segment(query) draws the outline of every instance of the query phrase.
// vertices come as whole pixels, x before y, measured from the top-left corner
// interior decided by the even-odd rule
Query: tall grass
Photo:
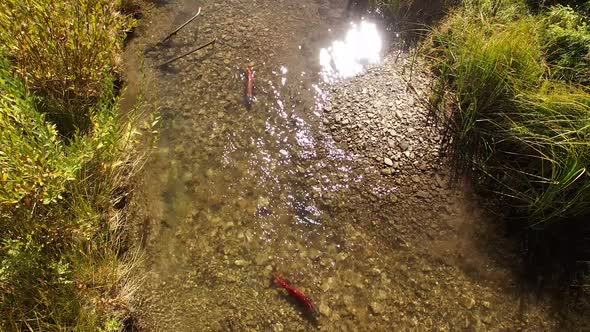
[[[468,0],[451,15],[431,35],[428,41],[429,53],[440,79],[442,91],[449,89],[453,91],[454,107],[450,115],[454,127],[453,146],[458,164],[464,170],[477,170],[491,190],[503,195],[527,220],[529,226],[544,226],[547,222],[590,213],[590,181],[587,168],[590,163],[590,91],[585,87],[589,65],[583,61],[588,46],[585,42],[587,27],[586,20],[567,7],[553,7],[547,14],[531,15],[523,1]]]
[[[120,331],[129,312],[129,298],[135,284],[128,277],[134,256],[123,251],[121,225],[124,221],[124,210],[117,209],[138,161],[133,149],[138,137],[130,122],[119,117],[114,83],[118,56],[124,35],[122,22],[127,22],[115,9],[111,1],[88,0],[59,2],[40,0],[10,1],[0,3],[0,38],[4,47],[0,51],[0,183],[0,331]],[[73,116],[55,118],[55,113]]]

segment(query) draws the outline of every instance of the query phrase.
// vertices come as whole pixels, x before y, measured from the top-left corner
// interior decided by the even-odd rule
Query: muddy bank
[[[410,80],[406,54],[396,60],[396,50],[378,66],[355,78],[328,83],[322,81],[319,52],[350,28],[345,1],[202,1],[197,4],[187,0],[170,3],[147,12],[127,53],[128,78],[148,90],[143,107],[147,112],[157,110],[161,113],[160,141],[144,170],[142,183],[133,203],[135,210],[133,233],[145,256],[138,273],[145,281],[136,294],[135,309],[139,326],[148,331],[301,331],[315,328],[327,331],[386,331],[394,327],[450,330],[465,329],[552,329],[560,324],[550,303],[544,299],[530,300],[517,278],[519,263],[509,242],[495,234],[501,234],[466,188],[452,189],[448,180],[449,168],[439,159],[440,131],[418,99],[431,81],[417,68]],[[318,303],[320,315],[317,321],[309,320],[269,278],[273,273],[285,277]],[[244,87],[239,70],[249,63],[256,71],[256,101],[249,112],[242,104]],[[214,48],[163,67],[157,65],[215,37],[220,41]],[[156,43],[197,11],[201,5],[203,15],[164,46]],[[413,82],[414,90],[408,90],[405,81]],[[143,60],[144,76],[137,74]]]

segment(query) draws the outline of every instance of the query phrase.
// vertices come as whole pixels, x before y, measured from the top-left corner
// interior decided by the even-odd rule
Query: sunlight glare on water
[[[379,63],[380,59],[382,47],[382,39],[375,24],[367,21],[361,21],[360,24],[353,23],[348,31],[344,40],[337,40],[333,42],[331,46],[320,50],[320,64],[322,68],[322,76],[325,82],[332,82],[338,79],[351,77],[361,73],[364,69],[366,65]]]

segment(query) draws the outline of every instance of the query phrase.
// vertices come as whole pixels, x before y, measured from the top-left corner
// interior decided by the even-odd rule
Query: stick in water
[[[160,43],[162,43],[164,42],[174,35],[180,30],[195,19],[200,13],[201,11],[201,7],[199,7],[198,12],[191,18],[186,22],[180,26],[175,30],[164,38]]]
[[[216,38],[214,38],[214,39],[205,44],[198,47],[190,51],[178,56],[171,59],[161,64],[160,65],[160,66],[164,66],[169,64],[179,59],[189,55],[216,42]]]

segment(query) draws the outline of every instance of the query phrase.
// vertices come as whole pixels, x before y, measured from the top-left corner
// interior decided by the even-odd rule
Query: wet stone
[[[321,314],[327,317],[330,317],[332,312],[330,308],[327,304],[323,303],[322,302],[319,306],[319,310]]]
[[[421,190],[416,193],[416,197],[426,199],[426,198],[430,198],[430,194],[426,191]]]
[[[409,146],[409,144],[404,140],[402,140],[399,144],[400,149],[403,151],[404,151],[408,150]]]
[[[245,260],[241,259],[239,259],[234,261],[234,264],[239,267],[243,267],[249,265],[249,262]]]
[[[378,315],[382,314],[384,312],[384,308],[383,305],[377,302],[371,302],[369,306],[372,313]]]

